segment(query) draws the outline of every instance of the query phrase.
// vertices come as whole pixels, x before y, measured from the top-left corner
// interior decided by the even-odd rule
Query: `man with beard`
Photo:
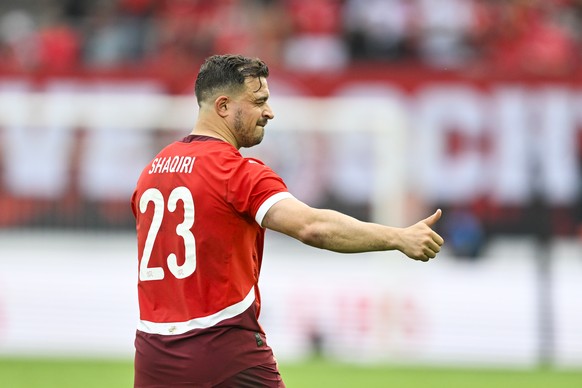
[[[440,251],[443,239],[430,228],[441,216],[441,210],[408,228],[397,228],[360,221],[335,211],[312,208],[292,196],[281,178],[259,160],[243,157],[239,152],[240,147],[253,147],[262,141],[267,123],[275,116],[269,104],[268,68],[262,60],[235,55],[217,55],[208,58],[200,69],[195,86],[199,109],[198,119],[190,135],[165,147],[142,172],[132,198],[132,209],[136,218],[139,262],[138,291],[140,318],[136,334],[135,387],[284,387],[273,353],[258,322],[261,301],[258,286],[266,228],[281,232],[312,246],[344,253],[389,250],[399,250],[414,260],[428,261]]]

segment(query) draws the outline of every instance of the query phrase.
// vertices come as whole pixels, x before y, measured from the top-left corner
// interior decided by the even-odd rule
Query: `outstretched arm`
[[[432,226],[438,221],[442,213],[440,209],[430,216],[409,227],[404,228],[390,227],[374,223],[364,222],[336,211],[313,208],[294,198],[288,198],[278,202],[269,209],[263,220],[262,226],[288,235],[308,245],[337,252],[348,253],[391,250],[398,250],[415,260],[427,261],[435,256],[439,252],[444,241],[437,233],[432,230]]]

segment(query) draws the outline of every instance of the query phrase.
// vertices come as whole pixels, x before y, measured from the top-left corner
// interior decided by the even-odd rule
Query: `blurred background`
[[[262,279],[264,303],[262,321],[279,361],[301,360],[315,355],[352,362],[421,365],[582,368],[582,20],[581,0],[226,0],[0,0],[0,355],[132,357],[137,310],[135,288],[137,263],[133,217],[128,204],[138,175],[163,145],[189,134],[196,117],[193,83],[203,58],[216,53],[239,53],[264,59],[272,70],[269,82],[276,119],[268,125],[264,143],[242,153],[261,158],[284,178],[293,194],[311,205],[336,209],[362,219],[406,226],[442,208],[445,213],[437,228],[447,243],[439,258],[427,264],[410,263],[397,254],[336,255],[318,251],[268,232]]]

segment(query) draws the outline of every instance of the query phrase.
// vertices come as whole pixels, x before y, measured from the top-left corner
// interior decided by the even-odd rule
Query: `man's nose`
[[[274,117],[274,113],[272,109],[268,104],[267,106],[263,114],[263,115],[269,119],[273,119]]]

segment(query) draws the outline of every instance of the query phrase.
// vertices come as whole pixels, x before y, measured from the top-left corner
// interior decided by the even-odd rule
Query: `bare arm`
[[[439,251],[444,241],[431,227],[437,222],[441,215],[440,209],[426,219],[406,228],[399,228],[361,221],[336,211],[313,208],[294,198],[288,198],[278,202],[269,209],[263,220],[262,226],[288,235],[308,245],[337,252],[350,253],[391,250],[399,250],[412,259],[424,261],[434,258]]]

